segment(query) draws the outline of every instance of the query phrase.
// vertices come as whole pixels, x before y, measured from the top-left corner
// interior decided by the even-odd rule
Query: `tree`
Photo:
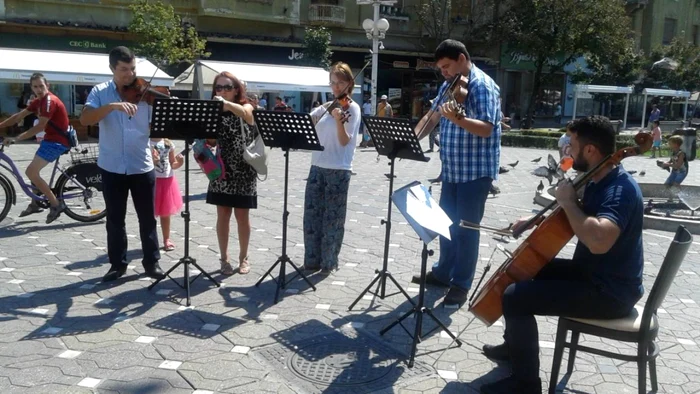
[[[589,55],[593,60],[596,56],[604,61],[610,53],[623,53],[629,50],[631,43],[630,36],[631,32],[629,20],[625,13],[624,0],[511,0],[507,10],[499,23],[502,38],[514,46],[523,54],[534,61],[534,84],[524,123],[526,128],[532,124],[535,100],[539,92],[546,70],[550,75],[562,70],[581,56]]]
[[[325,27],[322,26],[318,27],[305,27],[304,44],[304,55],[302,59],[302,64],[315,67],[322,67],[328,71],[330,68],[330,59],[332,55],[332,51],[330,50],[331,36],[331,31]]]
[[[452,4],[452,0],[428,0],[417,7],[417,16],[420,24],[425,32],[438,43],[439,43],[451,36],[453,24],[450,18]]]
[[[205,52],[206,40],[199,37],[195,28],[191,25],[183,23],[180,16],[176,15],[173,7],[169,4],[165,4],[160,0],[153,2],[146,0],[140,0],[130,5],[130,9],[133,13],[133,18],[129,24],[128,30],[137,36],[137,46],[134,51],[139,55],[147,58],[162,67],[175,66],[183,62],[190,63],[201,57],[209,57],[210,53]]]
[[[645,60],[643,67],[645,73],[641,83],[641,88],[656,88],[693,91],[700,90],[700,48],[679,38],[675,38],[669,46],[660,46],[654,49],[649,56]],[[671,66],[664,66],[664,63],[671,63]]]

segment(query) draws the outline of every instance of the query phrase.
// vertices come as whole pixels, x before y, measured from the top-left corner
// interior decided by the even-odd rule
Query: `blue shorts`
[[[661,140],[657,140],[659,141],[653,141],[653,147],[659,147],[660,149],[661,145]]]
[[[688,172],[684,172],[672,171],[665,182],[664,185],[670,186],[676,183],[680,184],[686,177]]]
[[[39,148],[35,155],[46,161],[50,163],[58,159],[61,155],[70,149],[62,144],[57,142],[53,142],[42,140]]]

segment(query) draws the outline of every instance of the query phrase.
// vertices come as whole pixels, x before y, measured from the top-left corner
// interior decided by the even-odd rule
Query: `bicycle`
[[[70,153],[72,162],[68,167],[60,165],[60,157],[54,163],[49,185],[58,200],[63,200],[66,204],[65,214],[72,219],[82,222],[92,222],[105,218],[107,211],[103,200],[101,208],[93,208],[96,198],[102,199],[102,178],[101,171],[96,162],[97,153],[94,145],[89,145],[83,148],[74,148],[67,151],[64,155]],[[5,152],[4,138],[0,136],[0,166],[10,172],[18,182],[23,192],[34,200],[40,207],[45,209],[51,207],[48,199],[37,189],[32,185],[27,183],[14,162]],[[5,198],[4,203],[0,202],[0,222],[6,218],[12,206],[17,204],[17,194],[14,185],[5,173],[0,172],[0,186],[4,193]],[[57,173],[61,174],[56,178]]]

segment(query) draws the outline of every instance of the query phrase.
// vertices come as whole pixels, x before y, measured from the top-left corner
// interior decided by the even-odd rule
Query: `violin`
[[[467,115],[463,104],[468,96],[468,91],[467,87],[469,82],[469,78],[464,76],[461,73],[457,73],[448,86],[437,99],[437,103],[442,103],[446,96],[448,98],[447,102],[453,103],[458,109],[458,120]],[[417,135],[419,139],[423,137],[429,122],[425,122]],[[435,111],[431,104],[431,109],[425,116],[429,119]]]
[[[450,93],[449,94],[452,101],[453,99],[456,103],[460,104],[464,103],[468,95],[468,91],[467,87],[469,82],[469,78],[464,76],[460,74],[457,74],[454,79],[451,83]]]
[[[136,105],[143,101],[152,106],[154,101],[157,98],[171,98],[169,88],[160,86],[152,87],[150,83],[143,78],[137,77],[130,85],[122,86],[118,90],[122,100]]]
[[[330,102],[325,104],[327,112],[331,112],[338,107],[343,113],[341,120],[341,124],[347,123],[351,115],[349,111],[350,105],[352,103],[352,99],[346,94],[342,94],[336,98],[333,102]]]
[[[502,316],[502,298],[505,290],[510,284],[531,279],[552,260],[571,239],[575,235],[564,210],[554,201],[520,227],[511,233],[512,237],[517,238],[532,225],[538,225],[513,253],[505,253],[508,257],[480,291],[476,294],[476,299],[470,304],[469,311],[489,327]],[[637,134],[634,138],[637,146],[624,148],[609,156],[587,173],[576,180],[573,185],[576,190],[587,184],[589,180],[602,170],[612,165],[618,165],[624,158],[642,154],[651,148],[653,138],[650,134],[642,132]],[[481,227],[462,220],[460,227],[477,230]],[[554,207],[551,214],[545,218],[543,214]],[[497,234],[504,235],[504,230],[498,230]],[[487,266],[484,273],[489,270]]]

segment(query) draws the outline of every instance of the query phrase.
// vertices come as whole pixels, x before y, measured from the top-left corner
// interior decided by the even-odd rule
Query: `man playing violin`
[[[593,174],[584,191],[582,200],[579,204],[577,193],[570,180],[562,182],[557,188],[555,196],[558,204],[564,211],[578,241],[572,259],[555,259],[547,265],[531,280],[511,284],[504,292],[502,303],[505,322],[505,343],[496,346],[484,345],[484,352],[489,358],[511,362],[512,375],[506,379],[482,386],[481,393],[541,393],[541,382],[539,376],[538,333],[535,315],[601,319],[613,319],[627,316],[642,295],[643,253],[642,236],[643,214],[643,200],[639,186],[623,167],[610,164]],[[586,172],[594,168],[615,150],[615,131],[607,118],[598,115],[574,120],[569,126],[571,150],[574,161],[573,168],[577,171]],[[528,219],[520,219],[513,225],[513,231],[522,229]]]
[[[440,236],[440,258],[427,276],[426,283],[450,288],[444,300],[445,305],[463,304],[472,285],[479,251],[479,232],[458,227],[461,219],[480,224],[483,217],[486,199],[493,181],[498,178],[501,132],[500,89],[492,79],[472,63],[468,52],[462,43],[448,38],[439,45],[435,53],[436,63],[446,80],[442,85],[432,105],[432,110],[422,118],[415,129],[419,139],[428,135],[439,123],[440,133],[440,158],[442,162],[442,187],[440,199],[440,206],[454,223],[451,229],[451,241]],[[466,97],[455,98],[450,92],[444,93],[458,74],[468,78]],[[421,276],[414,276],[413,281],[419,284]],[[464,107],[464,114],[460,113],[460,107]]]
[[[149,141],[150,106],[144,102],[128,102],[124,99],[126,88],[136,81],[136,67],[135,56],[129,48],[120,46],[111,50],[109,56],[110,68],[113,73],[113,79],[95,86],[90,93],[82,112],[80,120],[83,125],[93,125],[99,122],[100,133],[98,165],[102,171],[103,192],[107,211],[107,219],[108,255],[111,266],[102,281],[115,281],[127,271],[127,238],[125,223],[128,195],[130,191],[138,218],[143,254],[142,264],[147,276],[161,280],[165,276],[158,263],[160,256],[154,208],[155,176]]]

